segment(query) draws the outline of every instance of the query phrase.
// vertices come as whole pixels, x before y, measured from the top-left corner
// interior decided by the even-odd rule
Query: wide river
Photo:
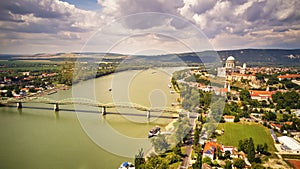
[[[164,126],[170,123],[174,114],[155,112],[151,112],[151,117],[149,121],[146,117],[146,112],[134,109],[122,108],[115,109],[111,108],[107,109],[108,114],[105,117],[100,114],[101,109],[94,107],[83,105],[61,105],[58,113],[53,112],[53,105],[40,103],[23,103],[23,109],[19,110],[15,107],[0,107],[0,168],[7,169],[35,169],[33,168],[50,169],[113,169],[118,168],[123,161],[133,161],[134,156],[140,148],[143,148],[145,153],[149,151],[151,147],[151,143],[147,137],[148,132],[153,126],[160,125],[164,131]],[[170,84],[171,73],[184,68],[168,68],[163,70],[155,69],[150,69],[142,71],[138,70],[122,72],[83,82],[75,85],[70,90],[58,91],[56,94],[41,96],[53,100],[62,101],[69,98],[79,98],[83,100],[92,100],[102,103],[108,104],[114,102],[120,104],[134,103],[133,106],[140,105],[147,107],[171,107],[171,103],[176,102],[177,94],[172,94],[168,84]],[[161,116],[166,118],[155,118]]]

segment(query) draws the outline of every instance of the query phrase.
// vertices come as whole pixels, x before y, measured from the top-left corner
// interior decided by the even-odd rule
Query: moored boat
[[[157,126],[153,128],[149,131],[148,136],[148,138],[150,138],[154,136],[156,136],[160,134],[160,129],[161,131],[160,127]]]
[[[134,165],[130,162],[124,162],[120,165],[119,169],[135,169]]]

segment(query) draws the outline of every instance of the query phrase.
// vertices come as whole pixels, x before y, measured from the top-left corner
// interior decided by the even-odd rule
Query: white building
[[[279,142],[282,144],[281,147],[282,150],[285,151],[296,154],[300,154],[300,143],[298,142],[294,139],[290,137],[286,136],[281,136],[283,137],[278,137]]]
[[[235,58],[233,56],[229,56],[226,61],[225,68],[231,70],[232,72],[235,68]]]

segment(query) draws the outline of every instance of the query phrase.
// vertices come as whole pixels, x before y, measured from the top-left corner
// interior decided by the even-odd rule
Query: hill
[[[0,54],[0,60],[49,60],[56,61],[71,60],[75,60],[80,57],[82,61],[83,60],[87,60],[96,62],[101,61],[105,61],[120,62],[125,60],[137,62],[169,62],[202,63],[215,63],[221,61],[218,59],[222,59],[223,65],[227,57],[233,55],[236,59],[237,65],[241,65],[246,62],[250,66],[300,66],[300,49],[240,49],[238,50],[209,51],[196,52],[192,53],[179,53],[160,55],[127,55],[115,53],[66,53],[46,54],[24,55],[10,55]]]

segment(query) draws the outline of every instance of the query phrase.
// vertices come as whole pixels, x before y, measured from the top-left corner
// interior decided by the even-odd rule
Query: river
[[[158,125],[162,128],[172,121],[172,114],[158,112],[151,115],[150,121],[146,117],[146,112],[133,109],[107,109],[108,113],[106,116],[101,116],[99,108],[79,105],[66,105],[60,106],[60,110],[57,114],[53,110],[53,105],[32,103],[23,103],[23,110],[19,110],[15,107],[0,107],[0,168],[11,169],[29,169],[36,168],[51,169],[55,168],[72,169],[111,169],[118,168],[123,161],[133,161],[134,154],[136,154],[141,147],[146,152],[152,147],[147,136],[148,131],[154,126]],[[86,93],[93,93],[92,98],[96,98],[97,101],[102,103],[123,102],[129,101],[147,107],[171,107],[171,103],[176,102],[177,94],[171,94],[168,85],[170,83],[171,73],[182,68],[168,68],[163,71],[156,69],[150,69],[142,71],[136,70],[117,73],[90,80],[74,85],[72,89],[63,91],[59,91],[55,94],[43,96],[50,99],[59,100],[74,97],[86,97]],[[167,117],[165,118],[154,118],[159,115]],[[116,114],[111,114],[108,112],[118,112],[122,115]],[[112,91],[108,91],[111,87]]]

